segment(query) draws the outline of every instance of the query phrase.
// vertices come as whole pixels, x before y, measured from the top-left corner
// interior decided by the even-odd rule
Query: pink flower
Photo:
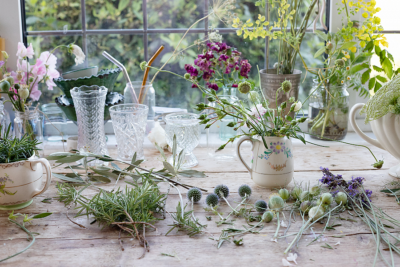
[[[263,104],[257,104],[256,106],[251,108],[251,113],[250,111],[249,115],[254,116],[258,119],[266,114],[267,110],[261,105]]]
[[[42,80],[43,78],[46,74],[46,66],[45,66],[43,61],[37,58],[36,63],[32,68],[32,70],[31,72],[34,77],[34,79],[38,78],[38,81]]]
[[[4,64],[4,61],[0,61],[0,66],[1,68]]]
[[[26,72],[30,72],[31,68],[31,65],[26,61],[28,60],[21,60],[23,61],[18,60],[17,63],[17,70],[19,71]]]
[[[60,77],[60,73],[55,69],[49,69],[47,73],[46,82],[46,84],[48,88],[48,90],[53,90],[53,86],[54,88],[56,85],[53,80],[54,79]]]
[[[41,54],[39,58],[43,63],[43,64],[48,66],[48,68],[53,69],[55,69],[56,68],[57,60],[56,56],[55,56],[49,52],[47,51],[46,51],[42,53]]]
[[[42,93],[41,92],[38,88],[38,84],[36,82],[32,87],[31,94],[30,92],[30,97],[33,99],[31,100],[38,101]]]
[[[31,43],[28,47],[27,49],[24,44],[21,42],[19,42],[18,45],[18,50],[16,55],[20,58],[24,58],[27,57],[31,59],[32,58],[34,54],[34,51]]]

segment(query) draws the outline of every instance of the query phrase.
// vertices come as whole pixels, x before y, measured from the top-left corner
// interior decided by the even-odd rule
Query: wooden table
[[[195,213],[202,223],[208,225],[206,234],[190,238],[183,233],[174,231],[165,236],[172,221],[168,214],[166,220],[154,224],[159,230],[145,233],[152,250],[142,259],[137,259],[142,255],[143,249],[137,241],[128,236],[123,237],[124,252],[122,251],[118,239],[119,230],[114,229],[100,229],[97,224],[90,225],[91,220],[84,217],[76,218],[77,223],[85,225],[88,229],[81,229],[66,218],[66,208],[54,199],[51,204],[40,202],[44,199],[56,197],[56,187],[57,179],[53,179],[49,190],[35,199],[33,205],[18,212],[29,214],[36,214],[49,211],[55,214],[43,219],[36,220],[29,227],[30,231],[40,233],[35,244],[26,252],[1,264],[1,266],[155,266],[282,266],[283,252],[292,238],[280,239],[278,243],[270,242],[276,228],[276,219],[264,227],[260,234],[247,234],[243,236],[244,246],[239,246],[226,242],[218,250],[215,242],[208,237],[218,238],[222,229],[231,225],[216,227],[217,217],[204,211],[204,195],[201,204],[194,205]],[[399,208],[394,198],[390,198],[379,191],[385,182],[396,180],[387,174],[388,168],[396,164],[396,160],[386,152],[375,148],[371,148],[379,158],[385,158],[385,164],[382,170],[372,170],[373,157],[364,148],[348,146],[333,146],[329,148],[323,148],[310,145],[296,145],[294,149],[295,161],[295,171],[294,178],[296,182],[315,184],[321,177],[320,166],[328,167],[335,173],[341,173],[347,180],[354,176],[361,176],[367,179],[365,187],[374,191],[372,201],[395,218],[400,219]],[[374,258],[375,250],[375,242],[368,227],[359,220],[357,222],[332,220],[332,223],[343,224],[334,231],[326,231],[324,240],[305,246],[314,238],[310,232],[305,235],[296,250],[298,266],[371,266]],[[229,186],[231,193],[228,199],[232,203],[240,200],[237,191],[239,186],[245,183],[250,185],[254,191],[249,202],[253,203],[260,198],[266,200],[273,191],[259,188],[252,182],[248,173],[237,159],[230,162],[220,162],[209,159],[205,148],[197,148],[195,153],[199,161],[198,170],[206,171],[207,178],[181,178],[182,182],[205,188],[211,192],[216,185],[223,183]],[[16,253],[28,245],[25,233],[7,220],[8,212],[0,211],[0,258]],[[160,168],[159,153],[152,149],[147,149],[145,153],[148,160],[142,166]],[[177,191],[171,190],[167,203],[167,211],[175,212],[178,199]],[[238,228],[245,224],[244,220],[238,218],[234,225]],[[300,223],[293,223],[289,234],[300,228]],[[317,224],[313,229],[315,235],[322,231],[321,224]],[[225,212],[230,210],[223,202],[219,210]],[[329,243],[335,249],[327,249],[320,246]],[[378,259],[378,266],[384,266],[383,259]],[[332,235],[345,235],[345,238],[333,238]],[[396,255],[395,260],[400,267],[400,258]],[[163,256],[162,253],[176,255],[176,257]],[[85,194],[90,195],[96,192],[88,190]],[[119,185],[126,186],[125,181],[119,181]],[[206,216],[212,216],[212,221],[207,221]],[[114,185],[104,185],[104,188],[112,188]],[[59,169],[53,171],[59,173],[66,170]],[[116,151],[111,149],[111,155],[115,156]],[[343,217],[355,218],[343,213]],[[286,229],[281,227],[280,236]],[[385,251],[385,256],[390,257],[389,253]],[[167,186],[160,185],[164,191]],[[69,215],[75,214],[72,209]],[[339,241],[341,245],[333,245]],[[289,189],[294,186],[291,182]]]

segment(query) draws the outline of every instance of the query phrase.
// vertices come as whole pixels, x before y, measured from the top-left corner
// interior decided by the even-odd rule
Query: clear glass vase
[[[308,131],[311,138],[325,140],[331,139],[332,140],[340,140],[344,139],[347,133],[348,127],[349,98],[349,94],[347,91],[347,87],[345,84],[341,86],[328,84],[327,87],[322,85],[317,89],[319,82],[314,81],[314,88],[310,91],[315,93],[309,97],[309,108]]]
[[[10,116],[6,109],[5,110],[4,103],[4,98],[0,98],[0,121],[1,129],[0,136],[3,136],[4,134],[7,130],[11,122],[10,120]]]
[[[35,152],[36,156],[41,157],[45,156],[44,155],[43,130],[43,122],[42,117],[36,107],[27,107],[24,112],[15,111],[14,128],[14,133],[16,138],[22,138],[26,134],[28,134],[32,140],[35,139],[42,143],[37,147],[40,149]]]
[[[167,115],[165,118],[166,124],[165,130],[166,134],[167,143],[172,149],[173,145],[173,139],[174,135],[176,136],[177,146],[177,153],[178,155],[183,149],[185,154],[185,158],[183,161],[182,168],[188,168],[193,167],[198,165],[198,161],[193,152],[194,148],[198,146],[200,139],[200,131],[199,124],[198,115],[190,113],[175,113]],[[169,159],[169,161],[172,165],[173,160],[172,155]]]
[[[224,149],[217,152],[217,149],[222,145],[226,144],[229,139],[237,135],[237,132],[233,129],[235,128],[226,126],[231,122],[236,122],[236,119],[232,117],[227,116],[221,120],[219,120],[206,130],[207,145],[208,155],[213,158],[220,161],[229,160],[227,161],[234,159],[236,156],[235,144],[231,143],[227,144]],[[229,95],[222,95],[218,98],[227,100],[229,103],[234,104],[240,100],[235,96]],[[213,102],[208,104],[211,106],[216,107],[219,105],[215,102]],[[211,119],[217,116],[215,113],[208,116]]]
[[[155,91],[151,83],[147,82],[145,86],[144,87],[143,93],[142,100],[140,104],[146,105],[148,108],[148,120],[153,120],[155,115],[154,106],[155,108]],[[127,83],[124,90],[124,104],[130,104],[134,103],[133,98],[131,87]],[[142,82],[140,81],[135,81],[131,83],[135,91],[137,98],[139,99],[142,86]]]
[[[108,89],[102,86],[91,85],[93,86],[86,86],[76,87],[71,90],[71,92],[77,116],[78,132],[78,144],[77,149],[100,155],[108,155],[108,153],[104,129],[104,110],[107,91]],[[93,164],[97,164],[99,162],[93,162]]]
[[[146,105],[136,104],[120,104],[122,105],[117,105],[110,108],[110,112],[115,134],[117,143],[118,153],[118,157],[123,160],[130,162],[136,152],[136,159],[144,159],[143,142],[144,144],[145,131],[147,118],[147,114],[149,109]]]

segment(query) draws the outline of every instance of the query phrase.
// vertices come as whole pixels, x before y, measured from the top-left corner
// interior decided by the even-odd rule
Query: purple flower
[[[234,88],[237,88],[238,86],[238,84],[232,84],[233,89]]]
[[[215,83],[207,83],[207,86],[211,89],[215,90],[216,91],[219,89],[218,85]]]
[[[1,68],[4,64],[4,61],[0,61],[0,66]]]
[[[279,142],[277,142],[272,143],[271,141],[270,147],[273,151],[274,152],[277,154],[279,154],[279,153],[284,151],[285,149],[285,144],[286,143],[282,142],[277,141]]]
[[[225,61],[226,62],[229,58],[230,57],[224,54],[221,54],[218,60],[221,61]]]
[[[198,70],[196,68],[189,64],[185,64],[185,67],[184,67],[187,73],[188,73],[192,76],[190,77],[197,77],[198,73]]]
[[[207,47],[208,47],[213,51],[215,51],[219,53],[226,50],[230,49],[231,47],[229,46],[225,43],[215,42],[217,43],[207,43]]]
[[[248,73],[249,73],[251,69],[251,65],[248,62],[248,60],[242,60],[240,63],[241,66],[240,71],[240,75],[243,77],[248,78]]]
[[[191,88],[197,88],[199,87],[195,84],[192,84]]]
[[[203,75],[203,79],[207,81],[211,78],[212,78],[212,73],[213,75],[214,71],[209,71],[211,72],[204,72]]]

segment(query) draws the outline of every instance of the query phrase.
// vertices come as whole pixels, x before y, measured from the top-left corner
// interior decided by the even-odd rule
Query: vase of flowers
[[[85,57],[80,48],[73,44],[58,46],[50,52],[48,51],[42,52],[36,60],[35,64],[31,65],[28,60],[33,58],[34,51],[31,43],[27,48],[21,41],[18,45],[17,57],[18,55],[17,66],[17,70],[9,72],[6,66],[7,64],[8,55],[5,51],[1,51],[5,60],[0,62],[0,69],[4,77],[0,82],[0,94],[7,94],[11,103],[16,113],[15,124],[15,135],[20,138],[26,134],[29,138],[33,139],[37,138],[40,142],[43,138],[43,134],[40,121],[38,108],[32,108],[32,101],[38,101],[41,95],[39,88],[39,83],[45,83],[49,91],[56,85],[52,80],[61,76],[56,69],[57,58],[53,54],[55,50],[62,47],[66,47],[68,51],[76,56],[75,60],[77,64],[83,63]]]
[[[259,14],[258,19],[254,23],[250,20],[243,22],[238,18],[234,19],[233,28],[239,28],[237,34],[245,39],[263,38],[271,40],[275,39],[279,41],[278,62],[274,63],[273,69],[269,69],[268,50],[267,53],[267,69],[260,70],[261,87],[264,93],[265,97],[269,102],[270,108],[274,108],[287,100],[291,97],[298,99],[298,95],[302,72],[295,68],[296,59],[313,11],[319,0],[311,0],[308,4],[305,15],[300,9],[301,1],[293,0],[282,0],[280,1],[268,1],[271,9],[277,6],[277,15],[278,21],[267,21],[265,16]],[[285,80],[289,80],[292,84],[293,88],[290,94],[280,94],[276,102],[277,91]],[[266,0],[256,1],[256,6],[260,6],[265,9]],[[276,27],[279,30],[275,31]]]

